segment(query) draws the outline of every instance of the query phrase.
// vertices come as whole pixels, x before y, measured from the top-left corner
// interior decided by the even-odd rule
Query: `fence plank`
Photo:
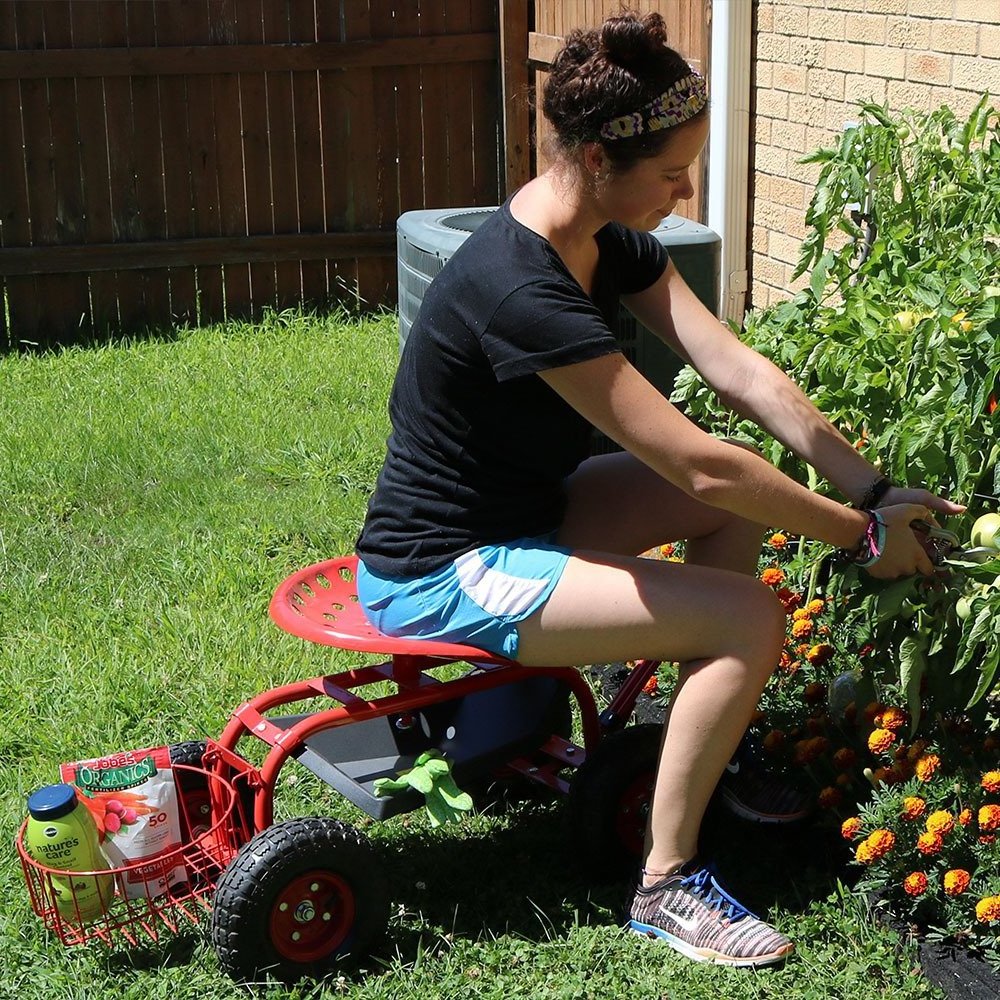
[[[269,71],[265,76],[270,168],[272,190],[272,233],[295,233],[298,229],[298,218],[296,184],[296,148],[291,76],[289,71]],[[285,261],[276,264],[276,299],[278,308],[282,309],[302,301],[301,268],[297,261]],[[272,0],[262,5],[264,43],[287,43],[289,39],[288,4]]]
[[[498,203],[500,189],[499,150],[500,131],[497,111],[499,50],[497,46],[493,61],[472,63],[468,68],[472,100],[472,112],[473,188],[470,201],[472,205],[494,205]],[[495,4],[489,0],[473,0],[471,11],[471,27],[475,33],[491,28],[495,38],[498,25]]]
[[[162,140],[165,228],[167,240],[194,236],[192,207],[193,199],[189,156],[190,140],[188,124],[188,81],[179,75],[158,77],[160,126]],[[171,314],[175,322],[192,325],[197,322],[197,288],[195,267],[190,265],[172,268],[167,271],[169,281]],[[168,46],[181,45],[185,42],[185,21],[180,15],[178,3],[160,3],[157,8],[156,30],[158,43]],[[89,81],[79,80],[78,87]]]
[[[226,237],[246,235],[246,199],[241,128],[240,87],[238,74],[232,73],[219,73],[209,76],[215,137],[219,232]],[[232,263],[221,268],[226,317],[246,317],[253,314],[250,268],[243,263]],[[235,44],[239,38],[238,13],[233,0],[214,0],[209,9],[209,36],[217,48]]]
[[[0,243],[3,247],[24,245],[30,242],[28,195],[24,160],[21,109],[21,84],[15,80],[0,81],[0,136],[6,140],[5,155],[0,155]],[[3,282],[2,290],[7,300],[5,308],[0,309],[1,348],[12,349],[34,316],[21,316],[20,303],[32,303],[35,280],[30,277],[14,277]],[[0,47],[11,48],[18,44],[14,17],[0,18]]]
[[[449,137],[448,152],[449,186],[453,201],[462,206],[470,204],[474,187],[474,156],[473,143],[468,139],[472,134],[472,83],[466,74],[457,74],[450,79],[443,104]],[[457,33],[470,31],[472,20],[472,0],[449,3],[448,12],[449,31]]]
[[[376,96],[375,69],[358,69],[350,76],[348,84],[353,95],[348,128],[348,143],[355,162],[372,164],[374,169],[361,170],[351,169],[351,200],[349,210],[350,228],[356,231],[382,228],[380,196],[386,171],[385,154],[378,140],[379,104]],[[350,302],[351,296],[358,307],[368,307],[383,299],[386,290],[395,286],[395,260],[389,269],[384,262],[359,259],[354,264],[353,287],[344,287],[344,301]],[[341,13],[345,41],[372,38],[374,31],[372,12],[363,4],[347,2],[342,4]],[[349,285],[351,278],[346,269],[339,276]],[[336,138],[328,137],[325,142],[335,142]]]
[[[239,76],[240,100],[247,199],[247,232],[253,234],[273,233],[272,199],[265,76],[262,72],[241,72]],[[249,270],[255,314],[259,314],[264,308],[276,308],[276,274],[273,262],[254,263]],[[263,43],[262,3],[267,0],[237,0],[237,22],[241,43]]]
[[[320,233],[325,231],[323,200],[323,153],[321,144],[318,70],[292,72],[293,117],[295,134],[295,159],[298,229],[302,232]],[[317,12],[314,0],[298,0],[289,6],[289,34],[292,42],[309,44],[317,42],[316,27]],[[318,307],[327,301],[327,270],[325,261],[303,261],[301,265],[302,295],[305,302]]]

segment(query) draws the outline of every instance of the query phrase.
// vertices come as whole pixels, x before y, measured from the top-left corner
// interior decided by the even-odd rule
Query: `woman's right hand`
[[[929,509],[924,505],[909,503],[899,503],[890,506],[880,507],[878,511],[885,523],[885,541],[882,554],[878,560],[866,569],[871,576],[881,579],[892,579],[918,573],[925,576],[933,576],[934,566],[925,549],[911,525],[914,521],[926,520],[930,515]]]

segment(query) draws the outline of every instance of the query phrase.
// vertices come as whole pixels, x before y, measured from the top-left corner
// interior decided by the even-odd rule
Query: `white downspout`
[[[720,319],[734,321],[742,327],[748,284],[747,257],[747,231],[750,131],[750,66],[753,4],[746,0],[712,0],[711,51],[708,226],[722,238],[721,257]]]

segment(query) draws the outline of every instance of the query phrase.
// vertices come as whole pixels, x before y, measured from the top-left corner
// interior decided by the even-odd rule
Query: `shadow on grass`
[[[419,834],[394,845],[398,853],[388,861],[396,904],[412,918],[394,922],[387,947],[405,962],[415,959],[431,935],[445,934],[475,941],[509,935],[537,942],[562,937],[578,924],[619,924],[630,888],[626,882],[596,882],[575,863],[573,836],[560,805],[529,805],[519,808],[506,827],[460,838],[443,833]],[[845,881],[844,854],[825,831],[810,825],[767,827],[743,822],[713,806],[702,829],[702,856],[715,860],[725,884],[754,912],[766,914],[773,906],[794,913],[831,894],[838,880]]]

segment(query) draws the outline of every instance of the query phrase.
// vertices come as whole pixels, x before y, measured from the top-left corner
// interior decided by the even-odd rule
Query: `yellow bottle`
[[[25,850],[34,860],[57,874],[46,874],[46,886],[51,888],[52,901],[63,918],[74,923],[88,923],[105,912],[114,895],[113,875],[74,876],[73,872],[95,872],[109,867],[100,849],[97,827],[88,809],[79,802],[74,788],[66,783],[42,787],[28,797],[29,818],[24,839]]]

